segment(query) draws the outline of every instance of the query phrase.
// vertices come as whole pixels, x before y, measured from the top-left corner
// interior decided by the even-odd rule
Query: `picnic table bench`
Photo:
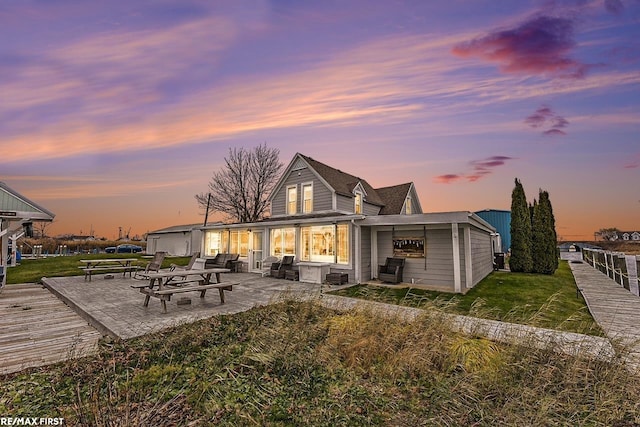
[[[166,302],[171,300],[172,294],[191,292],[200,292],[200,298],[204,298],[208,289],[218,289],[221,303],[225,303],[224,291],[233,291],[233,285],[237,285],[237,283],[220,283],[220,274],[229,272],[229,269],[221,268],[210,268],[208,269],[202,269],[186,270],[151,273],[145,274],[149,281],[147,283],[132,285],[132,287],[137,289],[145,295],[144,307],[147,307],[151,297],[158,298],[161,302],[165,313],[167,311]],[[215,281],[211,281],[213,276],[215,276]]]
[[[91,281],[92,277],[92,274],[101,272],[105,273],[110,272],[122,272],[124,278],[127,272],[131,276],[131,272],[136,272],[141,267],[131,264],[139,259],[135,258],[118,258],[106,259],[79,260],[82,263],[86,265],[78,267],[83,270],[85,274],[84,279]]]

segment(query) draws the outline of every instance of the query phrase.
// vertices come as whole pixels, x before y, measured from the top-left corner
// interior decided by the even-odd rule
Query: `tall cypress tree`
[[[553,246],[553,253],[554,255],[552,260],[553,270],[551,274],[558,268],[559,264],[559,257],[558,240],[557,233],[555,225],[555,219],[552,206],[549,195],[548,191],[543,191],[545,201],[546,209],[549,215],[548,234],[549,243],[550,247]]]
[[[555,222],[549,197],[548,192],[541,190],[539,192],[539,202],[535,209],[532,227],[532,241],[533,271],[537,273],[546,274],[553,274],[557,268],[558,263],[557,248],[557,236],[555,230]]]
[[[531,220],[529,207],[526,200],[526,196],[521,182],[516,177],[515,182],[515,186],[512,192],[511,215],[511,223],[510,227],[511,237],[511,255],[509,263],[510,270],[514,272],[531,272],[533,267],[531,248]]]

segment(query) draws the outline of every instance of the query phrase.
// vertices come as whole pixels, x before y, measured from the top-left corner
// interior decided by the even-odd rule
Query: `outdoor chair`
[[[273,256],[268,256],[260,261],[261,263],[261,273],[262,277],[269,276],[271,273],[271,267],[273,263],[277,263],[281,260],[277,257]]]
[[[285,278],[286,271],[293,269],[294,256],[284,256],[280,262],[273,263],[271,264],[270,273],[271,276],[277,278]]]
[[[147,279],[146,274],[153,272],[157,272],[159,271],[166,256],[166,252],[162,251],[157,251],[154,255],[153,259],[148,263],[142,271],[136,271],[134,278],[139,279]]]
[[[379,265],[378,277],[382,282],[398,283],[402,282],[403,278],[403,270],[405,262],[405,259],[401,258],[386,258],[386,261],[384,265]]]
[[[222,268],[233,269],[233,265],[239,258],[239,254],[223,253],[219,253],[213,258],[207,259],[205,263],[206,268]]]
[[[175,264],[171,264],[170,269],[170,271],[181,270],[189,270],[193,269],[197,259],[200,257],[200,252],[195,252],[192,256],[189,262],[186,266],[180,266]]]

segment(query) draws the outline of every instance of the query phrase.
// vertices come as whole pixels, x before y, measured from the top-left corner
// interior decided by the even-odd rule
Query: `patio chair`
[[[279,278],[285,278],[286,271],[293,269],[293,265],[295,257],[293,256],[284,256],[280,262],[273,263],[270,268],[270,272],[272,277]]]
[[[170,271],[181,270],[189,270],[193,269],[197,259],[200,257],[200,252],[195,252],[192,256],[189,262],[186,266],[180,266],[172,263],[170,267]]]
[[[146,274],[153,272],[157,272],[159,271],[166,256],[166,252],[162,251],[157,251],[154,255],[153,259],[148,263],[142,271],[136,271],[134,278],[139,279],[147,279]]]
[[[277,263],[281,260],[277,257],[273,256],[268,256],[260,261],[261,263],[261,273],[262,277],[269,276],[271,273],[271,267],[273,263]]]
[[[405,262],[405,258],[386,258],[386,261],[384,265],[379,265],[378,277],[382,282],[398,283],[402,282],[403,278],[403,270]]]

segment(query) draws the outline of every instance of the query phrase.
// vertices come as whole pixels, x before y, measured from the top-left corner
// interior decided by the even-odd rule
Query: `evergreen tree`
[[[526,200],[526,196],[521,182],[516,177],[515,182],[515,186],[512,192],[511,215],[511,223],[510,227],[511,237],[511,255],[509,263],[510,270],[514,272],[531,272],[533,267],[531,248],[531,220],[529,207]]]
[[[546,274],[553,274],[557,268],[558,264],[557,247],[557,236],[555,230],[555,222],[549,197],[548,192],[539,190],[539,202],[535,208],[532,226],[532,245],[533,271],[537,273]]]

